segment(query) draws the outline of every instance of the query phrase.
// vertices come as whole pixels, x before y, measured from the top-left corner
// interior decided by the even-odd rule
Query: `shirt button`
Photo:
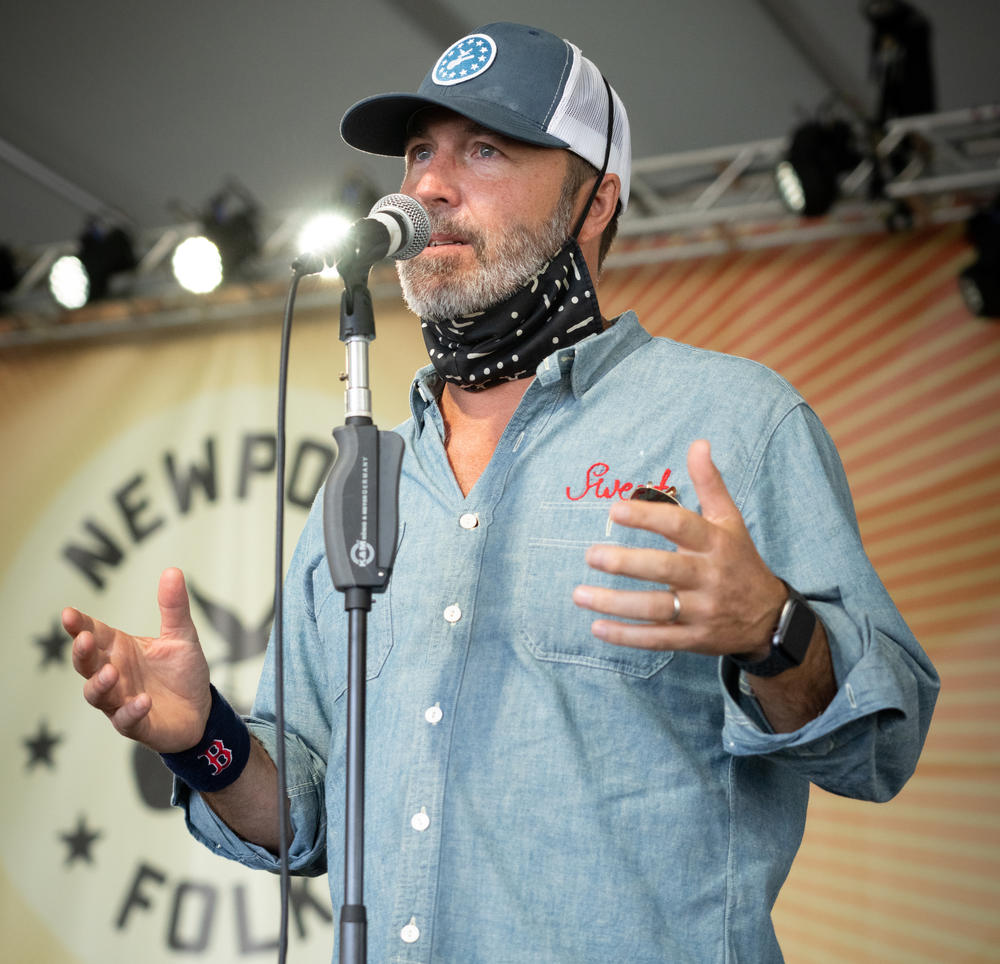
[[[455,623],[460,620],[462,613],[459,606],[454,604],[448,606],[443,613],[445,620],[451,623]]]
[[[440,722],[443,717],[443,712],[438,704],[437,704],[425,710],[424,719],[433,726]]]
[[[430,819],[423,808],[420,812],[413,815],[410,822],[412,829],[419,832],[425,831],[430,826]]]
[[[473,513],[465,513],[460,518],[459,523],[462,528],[469,530],[476,528],[479,523],[478,516]]]
[[[419,938],[420,932],[415,922],[415,918],[411,918],[410,922],[401,929],[400,936],[405,943],[415,943]]]

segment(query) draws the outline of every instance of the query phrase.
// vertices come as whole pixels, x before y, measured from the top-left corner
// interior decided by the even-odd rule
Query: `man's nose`
[[[438,156],[420,166],[419,171],[412,172],[404,179],[403,191],[419,200],[425,207],[454,206],[459,203],[460,193],[454,165],[445,158]]]

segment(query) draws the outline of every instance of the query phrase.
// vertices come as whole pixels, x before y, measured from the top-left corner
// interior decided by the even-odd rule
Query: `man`
[[[625,108],[577,48],[541,30],[494,23],[449,48],[414,94],[369,98],[346,113],[341,132],[357,148],[406,157],[402,191],[421,201],[432,218],[431,245],[399,270],[406,300],[422,319],[431,363],[414,382],[400,489],[401,528],[392,581],[369,615],[366,900],[372,961],[549,962],[780,961],[769,913],[801,838],[810,781],[844,795],[884,801],[897,791],[915,767],[936,696],[937,678],[864,556],[840,463],[817,418],[786,383],[760,366],[648,336],[630,312],[610,322],[601,317],[591,279],[628,194],[629,138]],[[249,730],[212,690],[178,570],[167,570],[160,583],[161,638],[142,641],[68,609],[64,616],[87,699],[108,714],[117,729],[165,754],[195,836],[226,856],[273,871],[277,841],[272,653],[266,664]],[[340,903],[346,620],[325,559],[319,507],[313,509],[286,580],[285,665],[293,871],[310,875],[329,869],[333,902]],[[647,481],[656,500],[628,499]]]

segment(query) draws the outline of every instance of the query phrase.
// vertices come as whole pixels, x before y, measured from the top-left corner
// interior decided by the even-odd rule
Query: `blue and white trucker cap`
[[[492,23],[450,45],[425,77],[416,94],[389,93],[366,98],[348,109],[341,122],[341,135],[348,144],[365,152],[403,157],[407,138],[407,124],[416,112],[431,105],[447,108],[499,133],[533,144],[570,150],[601,170],[605,160],[608,120],[608,89],[599,69],[575,45],[541,29],[513,23]],[[614,121],[608,171],[621,179],[621,207],[626,208],[629,195],[631,151],[628,117],[620,97],[612,89]]]

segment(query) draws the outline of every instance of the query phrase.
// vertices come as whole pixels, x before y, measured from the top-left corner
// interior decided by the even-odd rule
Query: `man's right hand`
[[[73,638],[73,666],[84,679],[84,696],[88,702],[105,713],[117,731],[159,753],[180,752],[193,747],[202,737],[211,705],[208,666],[191,617],[189,600],[182,572],[174,567],[162,573],[157,594],[162,623],[159,638],[135,637],[105,624],[71,607],[62,612],[63,627]]]

